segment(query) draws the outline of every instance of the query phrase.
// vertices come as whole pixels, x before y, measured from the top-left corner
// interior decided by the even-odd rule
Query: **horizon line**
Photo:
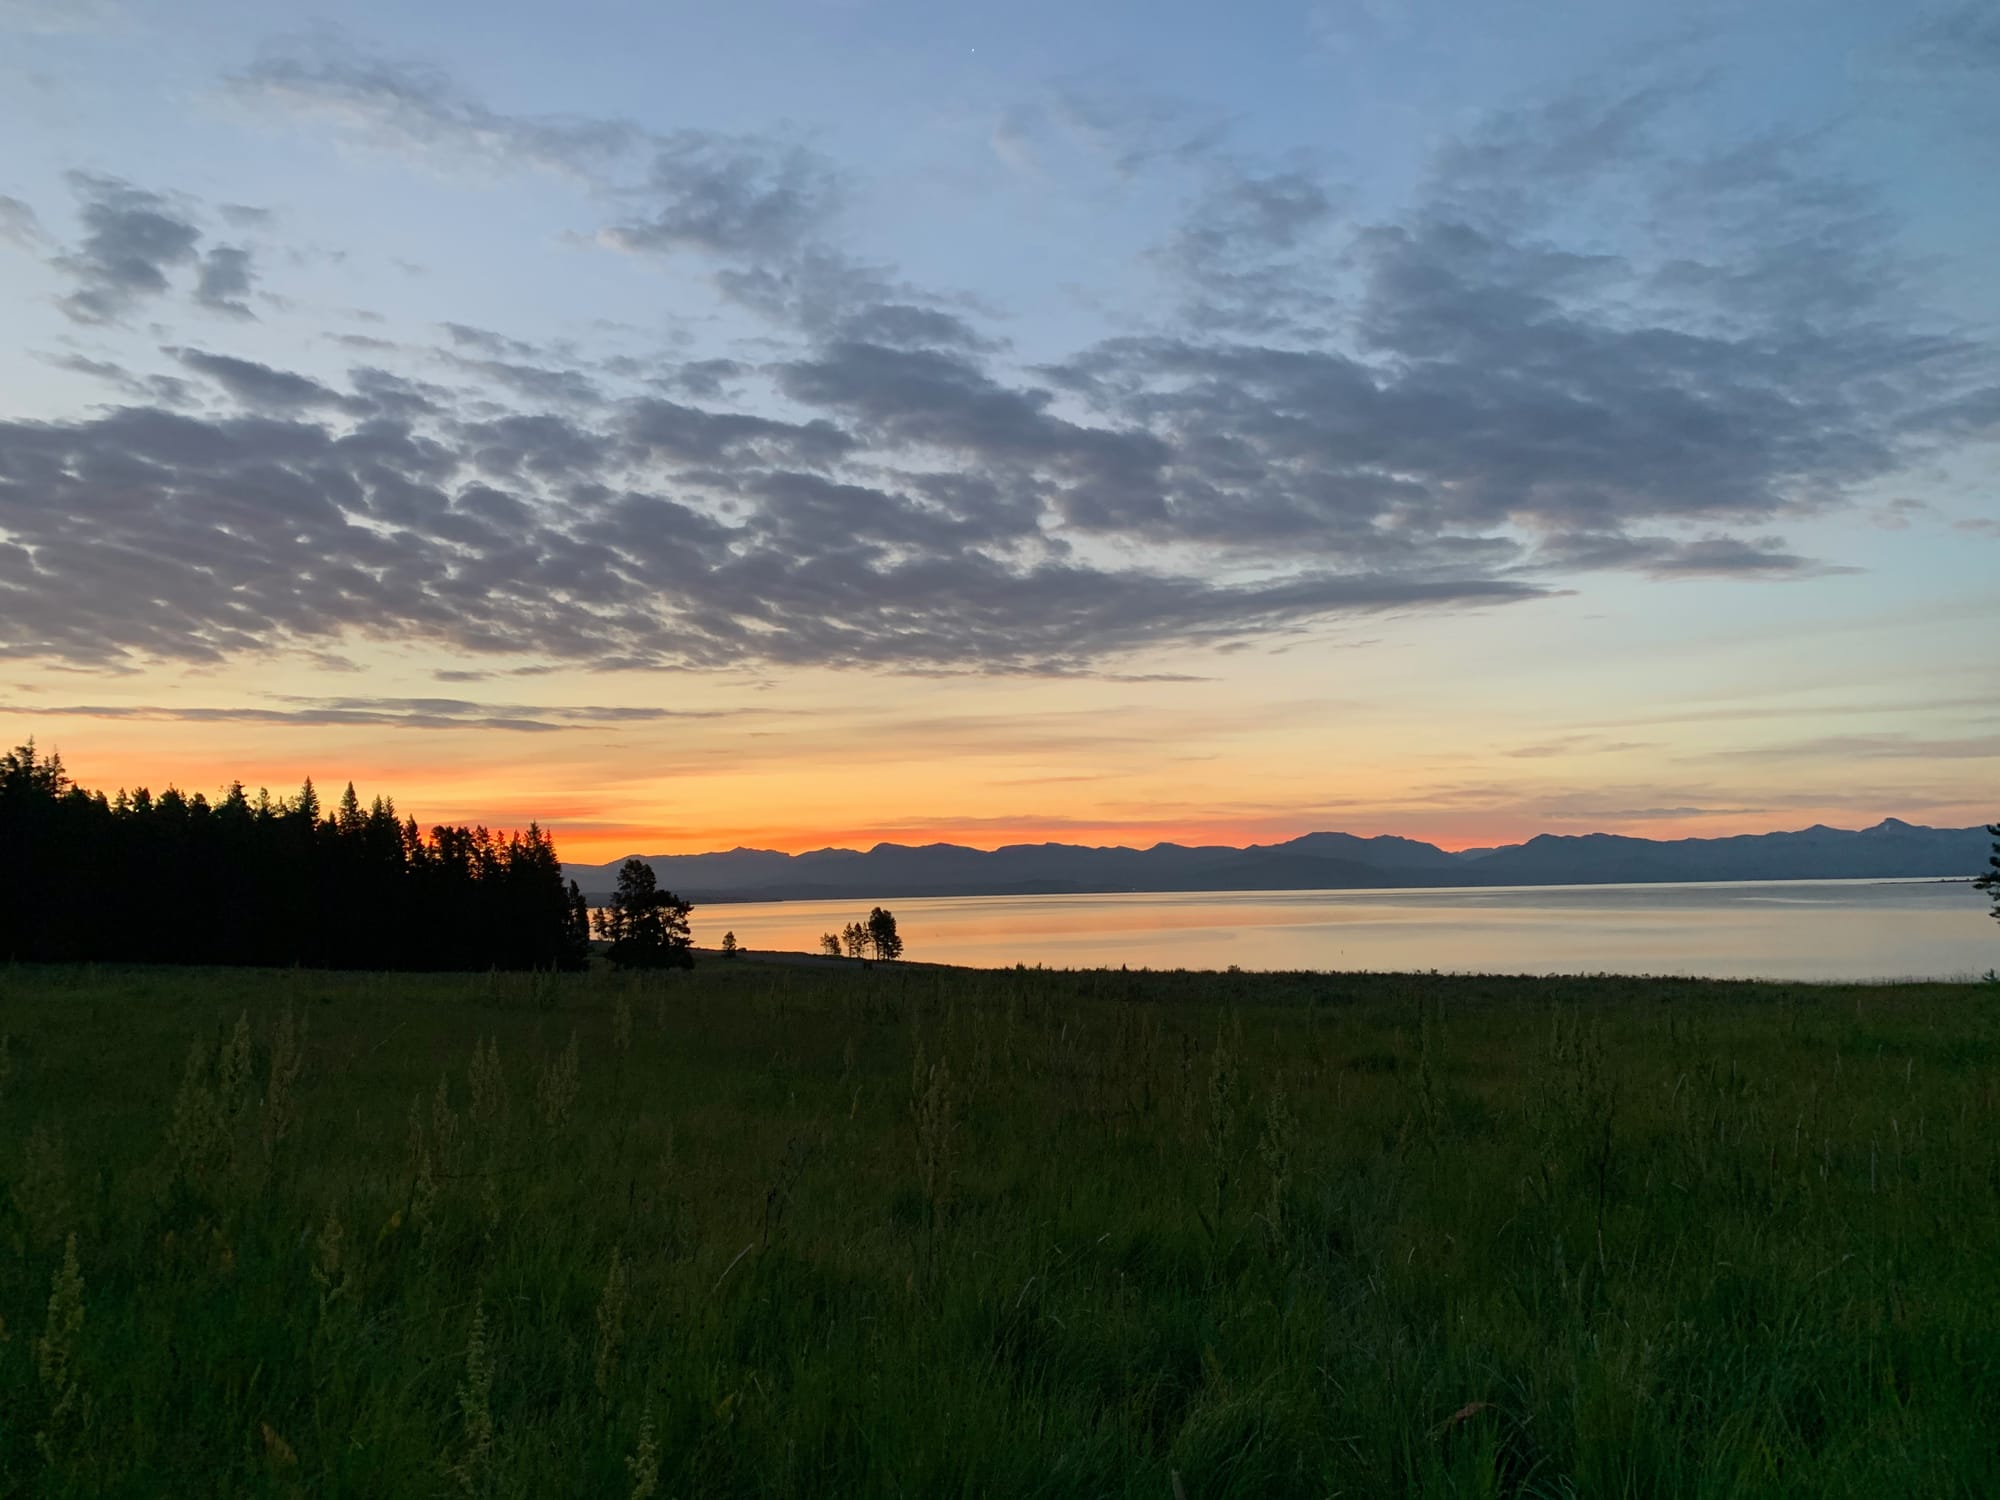
[[[1708,842],[1822,831],[1853,834],[1864,833],[1895,825],[1918,831],[1961,832],[1989,826],[1978,823],[1961,828],[1916,822],[1888,813],[1873,823],[1851,829],[1817,822],[1796,828],[1775,828],[1753,833],[1690,835],[1677,839],[1613,833],[1598,828],[1578,833],[1540,832],[1510,843],[1452,845],[1400,834],[1354,834],[1338,829],[1320,828],[1272,840],[1239,844],[1217,843],[1187,843],[1165,838],[1146,845],[1073,843],[1058,839],[1027,840],[987,845],[938,838],[921,843],[900,843],[892,839],[880,839],[863,849],[839,844],[792,850],[744,844],[679,853],[626,853],[604,861],[563,860],[563,864],[609,867],[631,859],[691,859],[741,853],[778,855],[790,859],[812,854],[839,853],[862,855],[885,849],[918,850],[944,848],[990,854],[1006,850],[1056,847],[1095,851],[1142,853],[1164,848],[1228,850],[1238,852],[1277,848],[1309,838],[1323,836],[1351,837],[1365,843],[1388,838],[1426,846],[1451,855],[1517,848],[1540,838],[1611,837],[1651,843]]]

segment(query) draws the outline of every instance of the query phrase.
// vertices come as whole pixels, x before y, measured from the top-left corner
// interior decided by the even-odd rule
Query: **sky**
[[[89,787],[357,786],[421,820],[552,827],[565,857],[911,842],[1263,843],[1321,829],[1414,835],[1454,848],[1594,830],[1674,837],[1903,819],[1954,826],[1992,819],[2000,767],[2000,6],[1362,0],[928,5],[889,0],[427,5],[0,0],[0,714]]]

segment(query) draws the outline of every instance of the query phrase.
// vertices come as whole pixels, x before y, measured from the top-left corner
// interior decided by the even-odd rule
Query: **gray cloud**
[[[841,196],[830,165],[807,150],[750,137],[733,137],[695,131],[679,131],[653,139],[646,181],[634,194],[645,202],[642,213],[607,230],[610,240],[626,249],[692,249],[720,256],[781,257],[800,250],[831,216]]]
[[[280,709],[123,704],[109,705],[6,705],[7,711],[41,716],[174,722],[231,723],[307,727],[340,727],[357,726],[420,729],[492,729],[529,733],[555,732],[565,729],[721,716],[713,713],[684,713],[652,708],[486,704],[446,698],[282,698],[278,700],[293,706]]]
[[[1525,582],[1470,576],[1313,572],[1233,583],[1069,561],[1018,518],[998,519],[968,491],[919,475],[910,492],[832,481],[773,461],[837,459],[851,441],[830,423],[793,424],[650,401],[631,404],[604,430],[547,418],[469,425],[447,414],[420,425],[379,413],[337,426],[316,382],[288,383],[259,365],[182,356],[265,413],[203,419],[134,406],[75,423],[0,423],[0,583],[13,598],[0,653],[97,665],[156,659],[207,661],[283,645],[323,645],[348,634],[431,640],[466,653],[615,666],[854,663],[954,670],[1073,671],[1139,646],[1293,629],[1330,614],[1515,601],[1537,592]],[[679,499],[639,484],[683,465]],[[338,399],[365,412],[360,393]]]
[[[756,135],[689,129],[656,132],[619,118],[512,115],[463,94],[441,70],[376,58],[322,37],[297,39],[269,49],[229,82],[234,95],[247,102],[329,120],[351,135],[375,146],[471,162],[495,170],[531,168],[563,173],[596,197],[607,213],[597,238],[605,245],[637,254],[695,255],[711,263],[714,286],[730,299],[787,325],[818,330],[871,303],[895,300],[897,289],[876,270],[855,263],[828,239],[847,196],[843,176],[829,160],[800,143]],[[454,338],[493,358],[516,362],[531,356],[506,344],[479,346],[471,336],[484,332],[447,325]]]
[[[1658,535],[1636,535],[1620,532],[1601,534],[1575,532],[1550,535],[1537,551],[1536,565],[1558,571],[1632,569],[1658,577],[1799,576],[1854,569],[1831,567],[1786,550],[1780,537],[1748,539],[1716,534],[1686,541]]]
[[[56,264],[77,279],[77,288],[59,304],[74,321],[93,324],[117,321],[138,302],[169,290],[168,272],[195,261],[201,231],[162,196],[114,178],[72,171],[67,178],[78,198],[85,234],[79,246],[59,257]]]
[[[397,149],[448,152],[500,167],[532,166],[564,172],[629,209],[604,231],[608,241],[633,250],[694,250],[724,257],[781,257],[799,250],[839,205],[838,176],[829,163],[803,147],[757,137],[688,129],[656,134],[622,118],[507,115],[461,93],[440,70],[373,57],[321,37],[295,40],[267,50],[229,82],[237,97],[326,117],[375,144]]]
[[[1338,220],[1338,194],[1310,162],[1263,170],[1217,160],[1180,227],[1156,253],[1156,258],[1190,289],[1181,317],[1190,327],[1211,333],[1265,334],[1294,329],[1303,321],[1326,319],[1336,302],[1309,258],[1330,259],[1336,250],[1324,240]]]
[[[1612,822],[1638,820],[1672,820],[1727,816],[1747,816],[1771,811],[1761,807],[1721,807],[1687,806],[1620,808],[1558,805],[1539,809],[1538,816],[1558,821]]]
[[[1229,122],[1184,101],[1160,96],[1138,95],[1103,78],[1070,78],[1007,110],[994,127],[993,142],[996,152],[1013,166],[1037,170],[1041,154],[1058,146],[1079,147],[1118,178],[1130,179],[1154,166],[1181,167],[1199,161],[1217,148],[1227,131]]]
[[[442,75],[317,54],[261,58],[238,90],[323,114],[381,143],[570,173],[601,198],[627,247],[706,257],[720,293],[766,311],[788,331],[765,362],[602,360],[470,325],[445,324],[439,359],[475,389],[456,392],[387,368],[351,370],[345,386],[217,352],[170,351],[234,409],[196,417],[128,374],[133,406],[74,422],[0,425],[0,587],[14,590],[0,651],[95,666],[153,659],[214,660],[276,644],[323,647],[349,634],[433,641],[470,656],[615,667],[864,664],[914,671],[1103,672],[1141,647],[1279,637],[1352,613],[1471,607],[1533,599],[1580,570],[1759,578],[1822,570],[1774,531],[1993,419],[2000,365],[1982,334],[1937,330],[1911,312],[1913,277],[1878,199],[1813,169],[1810,143],[1772,138],[1717,157],[1683,158],[1665,122],[1699,96],[1666,86],[1507,114],[1444,153],[1422,197],[1394,222],[1356,223],[1310,160],[1259,166],[1183,140],[1200,191],[1153,262],[1180,290],[1151,328],[1024,372],[968,309],[845,257],[827,243],[841,184],[802,149],[730,136],[650,133],[617,121],[509,117],[462,97]],[[196,233],[157,194],[87,178],[97,218],[78,258],[102,286],[143,296],[196,254]],[[1596,214],[1639,227],[1614,253],[1591,228]],[[662,393],[619,400],[612,379]]]
[[[34,356],[51,366],[105,381],[127,396],[140,401],[176,408],[192,404],[194,391],[190,383],[175,377],[155,374],[142,376],[115,361],[101,360],[75,354],[38,354]]]
[[[35,33],[85,32],[102,29],[124,21],[126,17],[123,0],[0,0],[0,26]]]
[[[38,219],[30,205],[19,199],[0,193],[0,240],[28,249],[38,248],[45,242]]]
[[[644,133],[627,121],[561,116],[520,117],[500,114],[461,94],[440,69],[367,55],[322,34],[267,46],[247,69],[229,78],[231,92],[247,102],[272,104],[328,118],[374,144],[390,148],[447,150],[503,167],[531,165],[588,175],[599,173],[642,141]]]
[[[1983,735],[1952,739],[1929,738],[1903,733],[1864,735],[1837,735],[1749,748],[1709,752],[1713,758],[1739,760],[1787,760],[1830,759],[1838,761],[1887,759],[1904,760],[2000,759],[2000,735]]]
[[[250,252],[243,247],[220,245],[209,248],[202,260],[194,294],[197,303],[209,309],[243,319],[255,318],[246,301],[256,282]]]
[[[884,302],[862,307],[842,320],[835,333],[843,340],[910,348],[945,348],[977,352],[993,350],[997,344],[958,315],[936,308],[893,302]]]
[[[590,377],[579,370],[498,359],[477,359],[454,356],[452,361],[464,370],[480,375],[514,393],[535,401],[566,406],[593,406],[602,399],[602,391]]]
[[[1919,22],[1910,39],[1910,50],[1915,60],[1931,68],[1973,71],[2000,70],[2000,13],[1984,0],[1975,0],[1939,11]]]
[[[653,383],[659,388],[696,399],[711,400],[720,399],[727,393],[728,383],[748,373],[748,367],[735,359],[710,358],[680,363],[665,373],[654,377]]]
[[[1991,340],[1927,328],[1882,203],[1856,184],[1813,171],[1810,142],[1772,138],[1717,156],[1683,158],[1666,146],[1671,111],[1700,105],[1694,86],[1653,86],[1621,96],[1579,96],[1500,117],[1443,153],[1427,194],[1401,221],[1358,226],[1339,254],[1301,260],[1284,253],[1331,213],[1330,200],[1299,179],[1266,197],[1245,176],[1218,177],[1162,256],[1197,292],[1179,329],[1099,344],[1044,372],[1110,422],[1174,434],[1169,482],[1134,509],[1075,508],[1073,522],[1241,551],[1300,548],[1353,560],[1471,558],[1548,569],[1627,567],[1659,577],[1789,575],[1824,569],[1771,535],[1733,532],[1839,502],[1855,487],[1994,422],[2000,363]],[[1614,253],[1597,246],[1600,217],[1642,225],[1640,242]]]
[[[252,361],[184,347],[166,350],[188,369],[215,382],[244,406],[262,411],[283,411],[302,408],[341,406],[345,400],[338,392],[310,378]]]
[[[446,322],[441,325],[454,347],[472,350],[475,354],[491,358],[517,360],[540,358],[543,352],[536,345],[492,331],[455,322]]]

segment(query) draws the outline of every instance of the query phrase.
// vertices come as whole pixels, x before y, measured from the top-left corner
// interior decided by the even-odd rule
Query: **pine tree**
[[[875,907],[870,912],[866,928],[869,945],[878,959],[893,960],[900,958],[903,950],[903,943],[898,933],[895,919],[892,913],[881,907]]]
[[[1991,895],[1993,906],[1991,916],[2000,921],[2000,822],[1987,827],[1987,833],[1994,839],[1994,851],[1989,860],[1989,871],[1974,881],[1975,888]]]
[[[692,967],[690,916],[691,904],[658,887],[655,872],[642,858],[626,859],[619,872],[617,887],[610,905],[598,914],[598,933],[611,944],[606,955],[615,966],[623,968]]]

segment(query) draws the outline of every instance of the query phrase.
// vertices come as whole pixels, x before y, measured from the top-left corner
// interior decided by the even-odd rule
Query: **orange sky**
[[[1887,814],[1946,826],[1991,819],[2000,763],[2000,693],[1961,622],[1984,603],[1968,592],[1884,609],[1861,580],[1810,591],[1650,584],[1493,611],[1380,620],[1268,651],[1182,652],[1105,677],[565,673],[439,684],[440,661],[412,650],[375,646],[343,672],[294,660],[120,678],[16,669],[7,708],[15,741],[33,735],[88,786],[217,791],[231,775],[283,794],[310,773],[330,801],[348,779],[424,820],[551,827],[572,862],[748,845],[789,850],[895,842],[1266,843],[1317,830],[1404,834],[1452,848],[1595,830],[1672,837],[1872,823]],[[1663,621],[1660,604],[1702,607]]]

